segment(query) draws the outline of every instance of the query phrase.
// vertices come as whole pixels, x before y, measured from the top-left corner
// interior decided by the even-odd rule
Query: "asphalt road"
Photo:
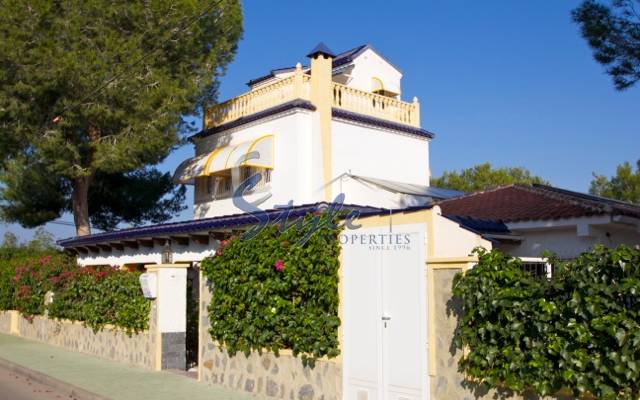
[[[0,400],[70,400],[69,394],[63,394],[45,385],[38,383],[0,367]]]

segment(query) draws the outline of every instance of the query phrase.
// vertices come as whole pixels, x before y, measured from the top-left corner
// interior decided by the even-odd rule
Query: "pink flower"
[[[25,285],[21,285],[18,292],[18,298],[22,299],[23,298],[27,297],[29,293],[29,286]]]
[[[45,265],[49,263],[51,261],[52,257],[52,256],[48,255],[50,256],[45,256],[41,257],[39,261],[41,265]]]
[[[282,260],[280,259],[278,259],[274,265],[275,270],[279,272],[281,272],[284,268],[284,264]]]
[[[226,248],[230,243],[233,238],[233,236],[231,239],[225,240],[220,241],[219,246],[215,253],[216,256],[218,256],[222,255],[224,248]]]
[[[73,272],[69,271],[65,271],[60,274],[60,276],[61,278],[66,280],[73,276]]]

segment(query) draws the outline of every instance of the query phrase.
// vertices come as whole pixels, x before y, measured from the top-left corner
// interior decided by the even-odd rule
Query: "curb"
[[[49,386],[68,395],[72,398],[78,400],[112,400],[108,398],[91,392],[71,384],[52,377],[43,373],[30,369],[2,358],[0,358],[0,368],[4,368],[10,371],[32,380],[41,384]]]

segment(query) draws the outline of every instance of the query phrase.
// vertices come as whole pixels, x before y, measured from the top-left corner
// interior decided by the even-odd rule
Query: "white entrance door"
[[[426,326],[426,285],[424,272],[425,260],[425,225],[419,224],[395,227],[391,233],[388,227],[364,229],[348,232],[343,236],[344,318],[344,398],[350,400],[411,400],[428,399],[428,390]]]

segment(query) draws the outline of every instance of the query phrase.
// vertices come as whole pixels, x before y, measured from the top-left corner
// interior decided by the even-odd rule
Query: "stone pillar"
[[[188,264],[155,264],[146,266],[147,272],[156,275],[157,292],[156,297],[156,359],[155,370],[171,369],[185,370],[186,366],[186,281]]]
[[[20,335],[19,323],[20,321],[20,315],[19,311],[18,311],[12,310],[14,311],[9,311],[10,315],[10,331],[9,333],[13,335]]]
[[[420,127],[420,104],[418,98],[414,96],[413,100],[414,112],[412,116],[412,124],[417,127]]]

